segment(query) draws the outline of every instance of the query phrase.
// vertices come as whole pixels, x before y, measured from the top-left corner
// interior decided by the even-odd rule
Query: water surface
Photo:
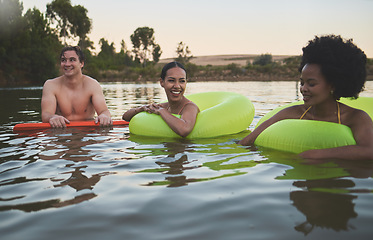
[[[230,91],[243,94],[253,102],[256,110],[254,121],[248,130],[242,133],[210,139],[193,140],[157,139],[134,136],[129,133],[128,127],[116,127],[112,129],[83,129],[49,130],[16,134],[12,132],[12,127],[19,122],[40,122],[40,110],[41,88],[22,88],[0,89],[0,96],[2,113],[0,119],[0,232],[3,239],[303,239],[349,239],[356,238],[367,239],[373,235],[371,225],[373,221],[372,162],[331,160],[319,162],[309,162],[287,153],[238,146],[236,142],[246,136],[264,114],[276,107],[297,100],[300,96],[296,82],[197,82],[188,84],[187,94],[209,91]],[[114,119],[119,119],[125,110],[151,102],[166,101],[166,96],[158,84],[113,84],[102,84],[109,108]],[[373,97],[373,82],[368,82],[366,89],[361,95]]]

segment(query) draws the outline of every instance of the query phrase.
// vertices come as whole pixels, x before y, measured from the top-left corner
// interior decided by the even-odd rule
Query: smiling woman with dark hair
[[[317,37],[309,42],[307,46],[303,48],[303,54],[301,63],[299,69],[301,73],[300,81],[301,83],[300,90],[303,96],[304,104],[297,105],[286,108],[280,111],[272,117],[260,125],[250,134],[239,142],[239,144],[246,145],[253,145],[257,137],[267,128],[280,120],[289,119],[304,119],[338,123],[348,126],[351,130],[357,145],[351,145],[333,148],[309,150],[298,154],[304,158],[316,158],[320,159],[324,158],[355,159],[373,159],[373,125],[372,120],[367,113],[361,110],[353,108],[337,101],[342,97],[357,98],[360,92],[363,90],[366,79],[366,56],[363,51],[353,44],[352,40],[344,40],[339,36],[329,35],[327,36]]]
[[[133,108],[124,113],[122,117],[123,120],[129,121],[137,114],[144,111],[160,115],[163,119],[175,133],[182,137],[186,137],[193,130],[199,110],[198,106],[194,103],[186,98],[184,94],[186,88],[187,80],[186,71],[183,65],[177,62],[170,62],[163,67],[160,79],[160,84],[164,89],[167,96],[168,102],[157,104],[154,103],[149,105]],[[174,114],[179,114],[180,118],[173,115]]]

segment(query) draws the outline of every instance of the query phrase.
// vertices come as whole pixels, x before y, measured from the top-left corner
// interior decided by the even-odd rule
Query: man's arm
[[[43,91],[41,103],[42,115],[41,113],[42,118],[42,122],[50,123],[53,128],[61,128],[66,127],[66,123],[70,123],[69,120],[62,116],[55,114],[56,113],[57,103],[56,97],[54,93],[55,91],[55,86],[52,80],[47,80],[44,85],[43,87]]]
[[[92,96],[92,102],[96,112],[98,116],[95,120],[96,123],[99,122],[101,126],[111,126],[112,122],[111,115],[107,107],[101,86],[100,85],[96,80],[94,80]]]

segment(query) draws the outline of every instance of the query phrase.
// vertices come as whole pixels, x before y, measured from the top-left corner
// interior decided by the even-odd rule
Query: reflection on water
[[[323,179],[321,180],[295,181],[293,185],[302,188],[306,188],[306,191],[294,191],[290,193],[290,198],[296,208],[306,216],[306,221],[294,227],[296,230],[302,232],[306,235],[310,233],[315,227],[320,227],[330,229],[337,231],[355,229],[355,226],[349,224],[349,220],[358,216],[354,209],[353,200],[357,198],[356,196],[343,194],[318,191],[312,189],[326,189],[335,188],[340,189],[354,187],[355,185],[352,180],[336,179]]]
[[[0,119],[0,216],[2,220],[0,227],[3,239],[45,239],[88,238],[93,239],[112,238],[149,239],[150,235],[157,239],[248,239],[286,239],[331,237],[340,239],[365,238],[371,234],[370,223],[373,219],[372,192],[373,163],[360,161],[305,161],[290,154],[266,149],[238,146],[236,142],[246,136],[259,119],[267,112],[279,106],[300,99],[297,82],[239,82],[235,83],[217,82],[188,83],[187,94],[207,91],[230,91],[240,93],[248,97],[254,104],[256,111],[253,123],[247,131],[238,134],[210,139],[193,140],[141,137],[129,134],[128,127],[49,130],[13,134],[12,127],[18,122],[40,122],[40,108],[41,88],[1,89],[0,102],[5,110]],[[108,105],[114,119],[119,119],[125,110],[151,102],[166,101],[166,96],[158,84],[115,84],[103,84]],[[373,84],[369,82],[363,95],[373,97]]]

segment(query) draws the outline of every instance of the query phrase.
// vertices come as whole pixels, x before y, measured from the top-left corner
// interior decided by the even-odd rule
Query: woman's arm
[[[257,137],[267,128],[273,124],[281,120],[290,118],[294,118],[296,115],[295,111],[298,106],[291,106],[293,107],[286,108],[280,111],[267,120],[262,123],[252,132],[247,136],[238,142],[238,144],[246,146],[250,146],[253,145]]]
[[[140,106],[142,107],[133,108],[127,111],[122,115],[122,119],[126,121],[130,121],[135,115],[141,112],[145,111],[146,106]]]
[[[153,112],[160,115],[162,118],[169,126],[174,132],[182,137],[184,137],[188,136],[193,129],[195,125],[196,121],[196,118],[199,111],[199,109],[197,105],[191,102],[191,103],[186,104],[183,110],[180,118],[174,116],[164,108],[162,106],[158,105],[152,105],[151,107]]]

